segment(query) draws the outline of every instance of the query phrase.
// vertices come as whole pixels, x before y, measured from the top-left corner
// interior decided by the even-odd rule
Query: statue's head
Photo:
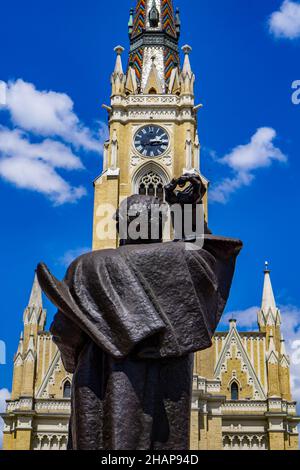
[[[133,195],[123,201],[120,205],[116,213],[115,217],[117,224],[117,229],[120,239],[120,245],[156,243],[161,243],[163,236],[163,218],[162,209],[163,207],[161,201],[156,197],[140,195]]]

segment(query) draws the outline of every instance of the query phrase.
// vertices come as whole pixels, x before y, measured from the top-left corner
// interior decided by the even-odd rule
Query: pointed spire
[[[267,261],[265,264],[264,277],[264,281],[261,310],[258,313],[258,322],[260,329],[264,330],[264,328],[268,326],[271,327],[276,326],[276,327],[281,325],[281,315],[280,311],[277,307],[272,286],[270,274],[269,264]],[[279,352],[279,338],[277,338],[276,342]]]
[[[123,75],[123,69],[122,60],[121,56],[125,49],[121,46],[120,45],[116,47],[115,46],[114,50],[116,53],[117,54],[115,66],[114,73],[115,74]]]
[[[182,94],[187,95],[192,95],[194,94],[194,90],[195,76],[193,72],[191,67],[189,55],[192,50],[191,46],[187,45],[186,45],[181,48],[183,49],[184,55],[185,55],[183,68],[181,73],[182,87]]]
[[[138,87],[135,69],[134,70],[133,65],[134,64],[130,63],[128,69],[126,80],[125,89],[126,93],[133,94],[137,93],[138,89]]]
[[[124,75],[123,69],[122,60],[121,56],[125,49],[121,46],[116,46],[118,47],[113,48],[117,55],[116,59],[114,72],[113,72],[111,81],[112,85],[112,95],[122,95],[124,92],[125,82],[126,78]]]
[[[169,84],[169,90],[168,90],[170,94],[179,95],[181,92],[181,87],[179,73],[178,66],[176,63],[176,65],[172,71],[171,74]]]
[[[30,296],[28,307],[42,308],[43,307],[42,302],[42,291],[39,284],[36,272],[35,275],[34,280]]]
[[[265,264],[264,277],[264,281],[263,294],[261,310],[264,312],[265,316],[267,315],[270,309],[274,313],[274,315],[277,310],[275,299],[274,295],[270,276],[269,264],[267,261]]]
[[[157,94],[162,94],[163,90],[161,82],[155,62],[156,59],[154,55],[151,59],[152,63],[149,76],[144,91],[143,89],[144,94],[152,94],[150,93]]]
[[[182,51],[183,51],[185,56],[184,61],[182,72],[183,75],[188,75],[190,78],[192,75],[192,71],[189,56],[192,50],[192,47],[188,45],[186,45],[182,47]]]
[[[42,295],[42,291],[38,281],[37,274],[35,273],[34,279],[30,296],[29,302],[27,306],[24,311],[23,319],[24,325],[32,324],[40,326],[40,330],[44,329],[46,318],[46,310],[43,309]]]

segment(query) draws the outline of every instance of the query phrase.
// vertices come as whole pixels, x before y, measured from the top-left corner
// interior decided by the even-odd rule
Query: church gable
[[[43,399],[54,398],[59,399],[63,398],[64,390],[64,383],[69,379],[71,383],[71,375],[66,372],[62,363],[61,356],[58,349],[43,379],[41,384],[36,393],[36,398]]]
[[[240,336],[236,328],[235,322],[232,322],[230,331],[226,339],[217,364],[215,370],[215,378],[221,381],[221,393],[225,395],[230,400],[242,399],[261,400],[266,400],[266,395],[255,371],[248,354],[243,344]]]

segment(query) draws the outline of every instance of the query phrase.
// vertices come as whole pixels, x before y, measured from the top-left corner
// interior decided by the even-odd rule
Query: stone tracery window
[[[158,197],[162,202],[164,198],[164,183],[162,178],[159,174],[152,170],[149,171],[149,172],[144,175],[141,179],[139,183],[139,194],[142,195],[154,196]]]

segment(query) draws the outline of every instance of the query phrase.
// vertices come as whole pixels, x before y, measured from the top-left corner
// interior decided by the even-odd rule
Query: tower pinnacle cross
[[[267,261],[265,261],[265,271],[263,272],[268,273],[270,272],[269,266],[269,262]]]

